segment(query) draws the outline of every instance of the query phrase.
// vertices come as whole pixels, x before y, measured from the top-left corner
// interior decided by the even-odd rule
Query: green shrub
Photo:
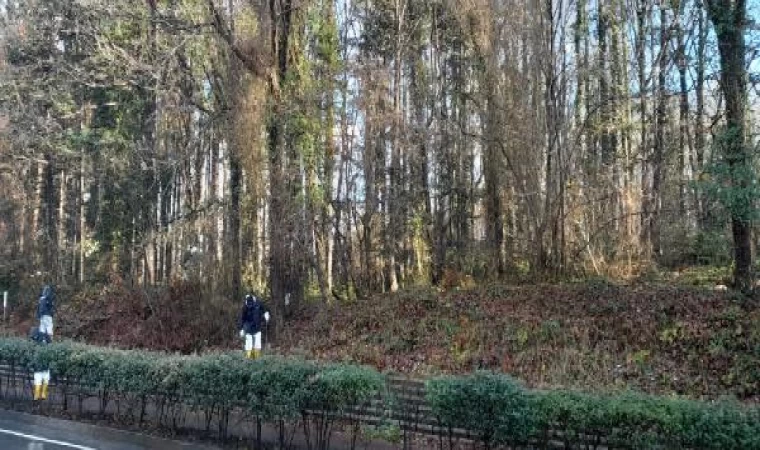
[[[79,383],[89,387],[103,388],[111,384],[111,373],[108,369],[116,364],[109,359],[116,357],[112,350],[77,346],[73,350],[68,356],[64,364],[66,369],[58,375],[72,379]]]
[[[319,371],[316,364],[302,360],[265,357],[250,364],[249,372],[248,393],[248,408],[257,416],[269,421],[291,420],[300,417],[305,408],[309,392],[307,388],[310,379]]]
[[[545,436],[551,430],[558,430],[562,432],[562,437],[567,445],[576,441],[581,435],[587,435],[596,440],[602,439],[611,427],[610,422],[606,414],[602,398],[597,396],[565,391],[551,391],[534,395],[531,399],[537,428],[544,431]]]
[[[384,385],[384,379],[377,371],[364,367],[335,364],[327,366],[311,379],[307,387],[308,393],[308,409],[332,412],[343,412],[353,408],[364,406],[371,400],[379,395]]]
[[[11,366],[13,368],[27,368],[32,362],[32,355],[34,344],[31,340],[12,338],[6,338],[4,339],[0,339],[0,360]]]
[[[230,407],[243,402],[247,396],[247,387],[249,375],[246,365],[246,360],[230,355],[217,354],[203,357],[188,358],[181,371],[180,393],[183,398],[190,400],[193,404],[212,407],[218,405],[225,407]]]
[[[108,384],[117,394],[140,396],[155,394],[158,390],[159,384],[157,373],[156,357],[145,353],[131,351],[133,352],[125,352],[113,353],[110,358],[106,361],[106,369],[109,380]]]
[[[572,392],[554,391],[535,395],[533,404],[540,430],[559,430],[567,446],[578,441],[584,436],[598,444],[604,439],[612,448],[680,448],[717,449],[760,449],[760,417],[757,409],[730,403],[711,404],[683,399],[658,397],[640,394],[628,393],[611,396],[602,396]]]
[[[221,420],[230,409],[237,406],[247,407],[259,420],[280,424],[300,419],[307,410],[312,409],[320,413],[340,413],[365,402],[384,388],[384,378],[373,369],[341,365],[319,365],[312,362],[291,358],[267,357],[254,361],[244,359],[238,354],[211,354],[203,356],[176,356],[144,351],[129,351],[95,347],[68,342],[59,342],[46,346],[37,346],[27,339],[0,339],[0,362],[15,367],[18,373],[29,370],[36,362],[48,365],[54,377],[66,380],[82,396],[98,395],[100,399],[102,411],[110,400],[121,398],[134,400],[152,396],[161,404],[162,412],[166,407],[176,412],[175,404],[184,403],[207,412],[207,419],[215,414]]]
[[[359,409],[369,404],[372,399],[377,397],[384,386],[384,378],[374,370],[365,367],[331,364],[324,367],[310,379],[305,388],[307,395],[305,405],[309,412],[309,417],[304,417],[307,446],[312,449],[312,439],[315,448],[321,450],[329,448],[330,439],[336,419],[346,413],[355,413]],[[352,418],[350,431],[356,439],[361,430],[358,420]]]
[[[52,376],[60,376],[68,373],[72,354],[74,352],[81,346],[68,342],[64,342],[62,343],[56,343],[39,348],[38,350],[48,354],[47,359]]]
[[[176,356],[150,352],[107,349],[67,342],[38,346],[25,339],[0,339],[0,362],[22,373],[38,362],[48,363],[53,376],[78,386],[78,396],[99,395],[102,411],[111,399],[139,400],[144,414],[146,397],[155,398],[161,406],[161,416],[175,414],[184,404],[204,411],[209,425],[214,417],[219,423],[219,434],[225,433],[230,410],[235,407],[247,407],[259,424],[267,422],[283,427],[303,421],[304,428],[314,430],[318,449],[327,447],[334,419],[368,404],[386,390],[383,376],[371,368],[337,364],[322,365],[299,359],[268,356],[255,361],[244,360],[239,354],[211,354],[203,356]],[[528,391],[509,376],[478,371],[468,376],[434,378],[426,383],[426,403],[444,428],[470,430],[487,446],[521,444],[532,441],[545,445],[551,440],[561,439],[567,448],[587,445],[614,448],[656,449],[671,448],[744,450],[760,449],[760,409],[733,402],[712,403],[631,393],[600,395],[566,391]],[[167,423],[177,426],[174,417]]]
[[[426,383],[426,399],[441,424],[448,428],[461,428],[476,433],[481,441],[488,446],[503,443],[518,443],[527,439],[534,431],[535,424],[530,411],[529,395],[517,382],[508,376],[486,372],[478,372],[464,377],[443,377],[430,380]]]
[[[707,449],[760,449],[760,413],[757,407],[749,408],[739,405],[734,402],[722,402],[715,404],[702,404],[695,402],[689,402],[680,410],[677,433],[673,434],[679,438],[684,447]]]

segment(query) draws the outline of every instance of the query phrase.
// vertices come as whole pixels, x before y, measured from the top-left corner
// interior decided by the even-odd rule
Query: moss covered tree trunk
[[[720,56],[721,72],[720,83],[726,104],[725,114],[727,137],[722,155],[728,167],[733,188],[739,192],[744,192],[750,177],[746,176],[747,172],[753,170],[751,166],[752,162],[746,145],[747,77],[745,62],[746,48],[744,31],[747,24],[747,11],[746,0],[710,0],[706,2],[708,15],[715,28]],[[751,271],[752,259],[751,228],[750,213],[753,199],[749,197],[732,201],[731,217],[734,246],[734,286],[744,292],[752,288],[752,275]]]

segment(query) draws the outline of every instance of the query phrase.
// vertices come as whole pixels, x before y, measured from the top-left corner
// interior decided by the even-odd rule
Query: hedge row
[[[189,410],[205,414],[207,430],[216,425],[220,436],[226,436],[230,413],[235,408],[244,408],[257,426],[260,447],[260,432],[263,422],[279,427],[280,444],[283,449],[298,426],[302,428],[313,448],[326,449],[337,417],[367,407],[386,391],[384,376],[370,368],[338,364],[322,364],[291,358],[267,357],[254,361],[245,360],[239,353],[198,356],[179,356],[151,352],[108,349],[66,342],[40,347],[22,339],[0,339],[0,362],[18,375],[41,363],[48,364],[65,397],[78,397],[80,413],[83,398],[97,396],[101,402],[101,412],[105,412],[109,404],[142,422],[148,403],[156,404],[160,423],[176,428],[181,427]],[[548,448],[559,441],[566,448],[592,448],[671,449],[760,449],[760,409],[731,402],[710,403],[630,393],[606,396],[564,391],[529,391],[508,376],[483,372],[466,376],[433,378],[426,383],[425,403],[444,431],[440,444],[448,433],[453,445],[454,429],[468,430],[488,448],[495,446]],[[17,395],[10,378],[2,381],[3,396]],[[358,420],[352,421],[354,436],[359,432]],[[387,402],[386,409],[392,408],[395,402]]]
[[[383,391],[385,384],[384,377],[374,370],[357,366],[334,364],[321,364],[293,358],[266,357],[253,361],[244,359],[239,353],[182,356],[151,352],[105,348],[66,342],[43,346],[21,339],[0,339],[0,363],[12,369],[2,394],[17,394],[11,378],[35,367],[48,366],[54,381],[58,381],[65,398],[78,396],[80,413],[83,398],[99,397],[102,414],[112,404],[141,421],[145,418],[146,406],[152,403],[156,404],[160,423],[175,429],[182,427],[189,411],[205,414],[207,430],[215,423],[222,438],[226,437],[230,413],[234,408],[244,408],[257,426],[259,442],[262,423],[270,423],[280,428],[281,447],[285,447],[297,427],[303,426],[314,448],[326,448],[337,417],[348,411],[355,411],[367,405]]]
[[[496,445],[532,445],[547,448],[551,442],[560,441],[565,448],[576,448],[581,443],[587,448],[671,449],[760,449],[760,409],[729,401],[712,403],[631,393],[604,396],[563,391],[540,392],[527,390],[507,376],[488,373],[477,373],[466,377],[444,377],[431,380],[427,383],[426,399],[441,423],[448,428],[459,428],[473,431],[487,448]]]

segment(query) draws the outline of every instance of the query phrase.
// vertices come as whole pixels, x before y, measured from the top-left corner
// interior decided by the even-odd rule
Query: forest
[[[493,282],[541,282],[602,277],[623,280],[695,266],[729,267],[726,284],[746,293],[754,288],[758,178],[758,121],[760,85],[760,3],[740,0],[299,0],[5,0],[0,3],[0,287],[33,299],[43,280],[54,283],[69,297],[117,284],[143,293],[147,305],[163,290],[199,286],[198,302],[238,306],[244,292],[255,291],[268,297],[278,318],[306,300],[332,305],[421,285],[462,286]]]

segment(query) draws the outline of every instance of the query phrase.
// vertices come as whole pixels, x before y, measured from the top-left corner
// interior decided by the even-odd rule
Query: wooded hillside
[[[446,278],[501,279],[530,276],[543,279],[588,274],[630,276],[652,265],[733,264],[737,288],[752,286],[753,221],[757,212],[759,4],[740,0],[372,0],[331,2],[326,0],[24,0],[0,2],[1,29],[0,88],[0,287],[39,286],[35,273],[71,290],[116,280],[150,289],[184,279],[198,282],[214,297],[236,302],[243,287],[270,293],[277,314],[311,293],[328,301],[394,290],[419,282],[441,284]]]

